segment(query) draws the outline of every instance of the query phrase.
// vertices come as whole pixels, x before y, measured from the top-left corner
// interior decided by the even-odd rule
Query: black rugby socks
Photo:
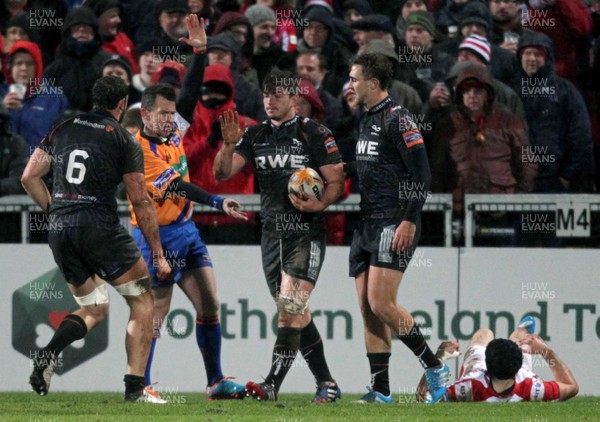
[[[390,396],[389,377],[389,360],[391,356],[391,353],[366,353],[369,361],[371,376],[371,386],[373,390],[386,396]]]
[[[279,327],[278,334],[273,350],[272,361],[272,365],[269,375],[265,378],[265,382],[274,386],[277,392],[294,361],[300,345],[301,339],[301,329],[288,327]]]
[[[417,324],[414,323],[407,335],[398,335],[398,337],[418,358],[424,369],[440,366],[440,361],[430,349]]]
[[[324,353],[324,349],[322,339],[319,332],[312,319],[311,319],[310,323],[302,329],[301,334],[300,350],[316,380],[317,384],[320,385],[324,382],[330,381],[333,382],[333,380],[328,367]]]

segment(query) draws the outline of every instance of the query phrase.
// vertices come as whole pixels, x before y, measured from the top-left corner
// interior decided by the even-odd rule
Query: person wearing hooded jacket
[[[208,59],[208,65],[219,64],[223,64],[229,67],[233,76],[235,89],[234,96],[234,101],[239,112],[243,115],[248,116],[258,121],[265,120],[266,116],[262,103],[262,92],[257,86],[247,81],[239,71],[239,62],[241,55],[241,47],[231,34],[222,33],[218,35],[210,37],[208,41],[207,53]]]
[[[579,86],[584,69],[589,65],[580,57],[587,57],[589,46],[586,41],[592,33],[593,25],[591,14],[582,0],[526,0],[527,7],[527,13],[522,16],[529,29],[546,34],[553,41],[555,48],[555,68],[558,75],[569,80]]]
[[[239,173],[228,181],[216,180],[213,173],[213,162],[223,142],[218,118],[227,110],[235,110],[234,95],[235,90],[232,73],[229,68],[221,64],[215,64],[206,67],[202,86],[193,112],[192,123],[183,139],[190,173],[190,180],[192,184],[199,186],[208,191],[220,194],[254,194],[254,171],[250,163]],[[258,240],[257,231],[254,218],[254,213],[248,213],[248,221],[243,222],[222,213],[203,213],[194,217],[195,223],[200,225],[203,237],[207,243],[214,243],[228,239],[240,239],[246,243],[253,243]],[[256,120],[240,115],[240,122],[245,127],[256,125]]]
[[[132,40],[125,33],[120,30],[122,8],[120,0],[88,0],[82,5],[92,9],[97,17],[99,24],[99,31],[102,41],[102,49],[111,54],[117,54],[124,57],[128,62],[133,74],[136,74],[140,72],[135,47]]]
[[[0,96],[4,105],[9,110],[11,128],[13,132],[22,136],[26,141],[30,152],[32,152],[52,126],[56,118],[70,107],[68,99],[62,92],[62,86],[56,81],[42,79],[43,69],[42,54],[37,44],[27,41],[16,41],[7,55],[8,66],[5,70],[6,83],[0,85]],[[22,99],[15,93],[9,92],[12,83],[22,84],[26,89]]]
[[[537,165],[526,159],[529,143],[525,129],[518,117],[494,105],[494,91],[488,74],[482,67],[470,66],[458,75],[455,99],[458,109],[452,112],[435,128],[432,155],[432,192],[453,192],[453,211],[459,215],[464,212],[464,195],[476,193],[506,193],[529,192],[533,189]]]
[[[61,43],[61,52],[52,64],[45,69],[44,77],[54,81],[56,85],[62,87],[72,107],[84,111],[89,111],[92,107],[92,100],[91,95],[93,85],[100,75],[102,65],[111,55],[101,50],[101,40],[98,30],[98,23],[93,11],[89,8],[81,7],[72,10],[65,19],[62,31],[63,39]]]
[[[303,27],[297,50],[300,53],[308,51],[314,51],[324,54],[328,59],[328,68],[329,70],[323,83],[323,87],[336,98],[340,94],[350,69],[350,62],[353,56],[353,50],[349,47],[342,34],[337,26],[332,13],[325,7],[317,4],[315,5],[310,5],[302,12],[302,17],[308,25]]]
[[[594,172],[594,165],[592,149],[592,137],[590,119],[582,96],[571,82],[558,76],[554,68],[554,50],[552,41],[547,35],[540,33],[531,33],[520,38],[518,46],[518,56],[521,63],[521,68],[513,83],[513,87],[522,100],[529,125],[529,134],[532,147],[536,153],[534,160],[541,163],[534,191],[541,193],[582,192],[592,192],[592,176]]]

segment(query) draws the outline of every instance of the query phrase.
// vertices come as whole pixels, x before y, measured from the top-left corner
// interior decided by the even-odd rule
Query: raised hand
[[[229,145],[236,144],[242,137],[244,133],[244,128],[240,124],[238,111],[231,110],[227,110],[219,118],[221,126],[221,130],[223,138],[224,143]]]
[[[198,19],[197,14],[191,14],[185,17],[185,22],[187,27],[188,33],[189,38],[181,37],[179,41],[199,50],[204,51],[207,45],[207,38],[205,30],[205,23],[203,18]]]

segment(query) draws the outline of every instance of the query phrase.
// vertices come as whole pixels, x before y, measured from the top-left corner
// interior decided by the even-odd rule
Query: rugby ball
[[[311,197],[320,200],[324,189],[324,183],[322,178],[317,171],[311,168],[304,168],[295,171],[290,178],[288,184],[288,192],[291,193],[296,194],[302,197]]]

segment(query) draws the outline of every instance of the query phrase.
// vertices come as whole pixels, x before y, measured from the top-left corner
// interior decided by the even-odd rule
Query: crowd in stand
[[[262,80],[273,67],[290,71],[302,79],[297,113],[323,123],[332,130],[345,161],[353,161],[362,109],[348,83],[352,60],[365,51],[379,54],[394,65],[395,78],[388,92],[393,99],[410,111],[425,140],[432,169],[432,191],[453,193],[455,213],[463,213],[464,193],[593,193],[600,184],[600,0],[159,0],[47,0],[0,0],[0,99],[0,196],[24,193],[19,180],[30,153],[55,123],[91,108],[91,88],[98,77],[111,74],[121,77],[130,88],[129,109],[122,124],[133,133],[140,129],[139,101],[145,88],[158,82],[172,85],[178,94],[177,121],[184,140],[192,182],[214,193],[256,193],[252,166],[228,182],[215,181],[211,165],[222,141],[218,118],[226,110],[237,109],[247,127],[266,118],[262,103]],[[204,19],[209,40],[206,54],[198,55],[178,39],[186,35],[185,16],[191,12]],[[343,243],[343,219],[330,217],[331,243]],[[204,229],[227,226],[227,216],[197,216]]]

